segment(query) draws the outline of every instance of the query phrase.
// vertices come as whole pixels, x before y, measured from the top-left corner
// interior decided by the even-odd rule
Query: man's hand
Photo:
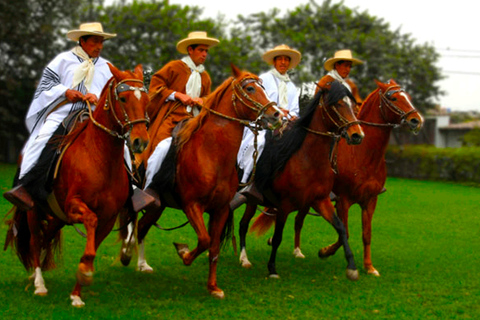
[[[98,103],[98,99],[96,95],[92,93],[88,93],[84,96],[83,101],[87,101],[91,104],[96,105]]]
[[[176,92],[175,95],[175,99],[179,100],[181,103],[187,106],[193,105],[194,103],[194,99],[193,99],[188,95],[178,92]]]
[[[65,93],[65,96],[67,100],[73,103],[75,102],[82,101],[84,97],[82,93],[78,91],[70,89],[67,89]]]

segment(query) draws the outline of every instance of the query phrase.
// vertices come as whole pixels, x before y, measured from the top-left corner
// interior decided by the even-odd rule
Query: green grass
[[[71,308],[69,295],[74,286],[76,269],[86,241],[71,227],[64,228],[64,250],[57,269],[44,273],[48,293],[47,297],[36,297],[25,270],[12,250],[2,251],[0,262],[0,319],[150,319],[439,319],[480,319],[480,217],[480,189],[455,184],[390,178],[387,182],[387,192],[380,197],[373,223],[372,261],[382,276],[377,278],[361,272],[359,282],[349,282],[345,275],[346,264],[342,251],[323,261],[317,257],[318,249],[334,241],[336,237],[332,227],[321,218],[307,217],[303,232],[302,247],[307,259],[301,260],[293,258],[293,213],[289,219],[277,258],[277,267],[281,279],[269,279],[266,264],[271,250],[265,243],[271,233],[259,238],[250,235],[247,242],[250,261],[254,264],[253,269],[241,269],[230,244],[221,253],[218,269],[218,284],[227,293],[224,300],[211,299],[206,288],[208,261],[206,255],[202,255],[189,267],[183,266],[172,245],[172,241],[187,242],[193,248],[197,240],[190,226],[170,232],[152,229],[147,239],[147,256],[150,264],[156,271],[152,274],[142,274],[135,271],[135,259],[129,267],[124,267],[116,260],[120,245],[116,241],[117,232],[113,232],[99,248],[95,262],[96,271],[93,285],[83,289],[84,309]],[[359,269],[363,270],[360,209],[355,206],[350,215],[350,241]],[[186,221],[182,212],[167,210],[159,223],[166,227],[178,225]],[[10,165],[0,165],[0,183],[2,193],[10,188],[15,167]],[[2,197],[0,201],[0,210],[5,214],[11,207]],[[6,233],[6,226],[2,223],[0,230],[2,244]],[[238,223],[242,210],[238,209],[236,219],[236,234],[238,240]]]

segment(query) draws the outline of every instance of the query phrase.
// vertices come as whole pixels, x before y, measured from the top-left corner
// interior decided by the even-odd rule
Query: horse
[[[149,139],[147,128],[146,106],[149,101],[147,91],[144,87],[142,66],[138,65],[134,71],[121,71],[109,63],[110,69],[113,75],[103,89],[97,106],[93,112],[89,106],[89,119],[77,124],[61,143],[65,148],[53,179],[51,192],[47,201],[35,199],[34,208],[25,212],[13,206],[13,217],[10,221],[5,246],[12,245],[24,266],[29,271],[34,270],[33,276],[36,295],[46,295],[48,291],[41,272],[55,267],[54,250],[59,247],[61,231],[65,225],[83,224],[86,231],[86,246],[76,273],[76,283],[70,296],[73,307],[81,307],[85,305],[81,298],[81,287],[92,284],[94,268],[93,263],[99,246],[112,229],[119,212],[131,206],[129,202],[131,191],[130,177],[124,164],[124,148],[126,143],[132,153],[140,153],[145,149]]]
[[[413,105],[409,94],[391,78],[386,84],[376,80],[377,88],[370,93],[362,105],[358,118],[365,133],[365,137],[361,145],[353,147],[341,141],[338,146],[337,166],[338,172],[335,176],[333,191],[335,195],[335,205],[338,215],[343,222],[348,233],[348,210],[354,204],[359,204],[362,211],[362,236],[364,248],[364,268],[369,275],[380,276],[380,274],[372,264],[371,257],[371,240],[372,220],[379,194],[383,193],[387,175],[387,170],[385,160],[385,155],[392,130],[402,125],[406,125],[414,134],[418,134],[423,125],[423,118]],[[309,211],[299,211],[295,221],[295,248],[294,253],[297,257],[304,258],[300,246],[300,235],[304,220]],[[321,249],[319,255],[324,258],[333,255],[341,245],[340,239],[335,243]],[[267,215],[261,214],[257,221],[271,220]],[[267,221],[259,222],[259,226],[267,224]]]
[[[356,280],[358,275],[353,256],[347,240],[345,229],[340,219],[335,215],[335,211],[329,197],[333,186],[335,163],[335,151],[338,140],[342,137],[350,144],[356,145],[362,142],[364,134],[354,114],[355,101],[349,90],[337,81],[333,81],[330,90],[321,89],[303,110],[300,116],[289,131],[285,131],[282,136],[267,140],[263,153],[258,161],[255,182],[259,191],[263,193],[265,205],[276,208],[276,224],[272,242],[272,249],[268,265],[270,277],[278,278],[275,261],[277,251],[281,243],[283,231],[288,215],[292,212],[298,210],[308,210],[311,206],[322,215],[324,219],[330,223],[338,233],[344,247],[347,261],[347,277],[351,280]],[[246,209],[240,223],[240,244],[241,248],[240,261],[245,268],[251,266],[246,253],[246,234],[249,222],[256,212],[257,204],[248,200]]]
[[[190,251],[187,245],[175,243],[176,250],[184,264],[189,267],[200,254],[209,249],[209,274],[207,282],[207,289],[212,296],[221,299],[225,297],[224,291],[217,286],[216,272],[221,244],[228,237],[233,219],[229,204],[238,187],[238,178],[236,168],[236,159],[242,138],[245,126],[255,129],[259,124],[264,128],[274,129],[281,125],[281,111],[276,107],[276,103],[270,101],[258,77],[250,72],[242,71],[232,64],[233,77],[229,78],[207,97],[200,113],[196,117],[189,119],[179,131],[160,169],[154,177],[149,187],[156,191],[161,197],[161,208],[148,208],[138,223],[137,240],[139,244],[138,267],[139,271],[153,271],[146,262],[144,252],[145,237],[149,229],[160,217],[166,206],[183,210],[198,237],[197,247]],[[207,232],[203,216],[204,211],[210,215]],[[255,126],[251,126],[250,121],[254,121]]]

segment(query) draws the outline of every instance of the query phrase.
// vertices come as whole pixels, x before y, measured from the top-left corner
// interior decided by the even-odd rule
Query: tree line
[[[155,72],[170,60],[182,58],[176,50],[176,43],[187,36],[189,31],[202,30],[221,40],[220,45],[211,49],[206,65],[212,79],[214,89],[231,75],[230,63],[258,74],[270,68],[260,59],[264,51],[284,43],[302,52],[302,61],[290,76],[297,85],[314,83],[325,74],[322,63],[338,49],[351,49],[356,57],[367,62],[352,69],[351,76],[357,83],[363,98],[376,87],[374,79],[385,81],[393,78],[409,92],[416,107],[423,112],[434,107],[434,101],[442,94],[438,82],[444,78],[436,64],[440,56],[430,44],[418,44],[411,34],[402,34],[399,29],[392,30],[389,23],[364,11],[347,7],[342,2],[333,4],[331,0],[317,1],[312,0],[284,13],[276,8],[246,16],[239,15],[232,22],[220,15],[215,18],[203,18],[201,7],[170,4],[168,0],[121,0],[106,6],[104,0],[77,1],[73,0],[17,0],[14,4],[9,0],[0,0],[0,106],[0,162],[14,162],[28,134],[25,129],[24,118],[43,69],[50,60],[59,53],[72,48],[74,44],[66,40],[66,32],[87,21],[100,21],[107,32],[117,33],[117,37],[106,41],[102,55],[121,69],[132,69],[140,62],[146,71]]]

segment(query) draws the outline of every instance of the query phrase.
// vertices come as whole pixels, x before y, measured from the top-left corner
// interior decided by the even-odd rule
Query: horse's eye
[[[255,92],[255,88],[252,86],[248,86],[247,88],[246,86],[246,91],[250,93],[251,93]]]
[[[124,97],[120,97],[119,100],[123,103],[127,102],[126,101],[126,98]]]

